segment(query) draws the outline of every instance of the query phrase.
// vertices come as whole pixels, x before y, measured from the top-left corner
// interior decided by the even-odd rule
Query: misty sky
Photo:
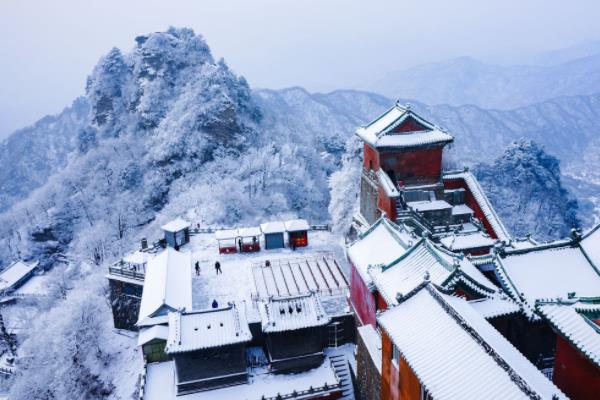
[[[84,91],[85,79],[101,56],[114,46],[127,51],[132,48],[137,35],[166,29],[169,25],[190,27],[205,37],[215,56],[224,58],[236,72],[245,76],[253,87],[277,88],[300,85],[314,91],[364,87],[388,72],[423,63],[467,55],[490,62],[517,63],[532,54],[572,45],[582,41],[600,39],[600,1],[504,0],[338,1],[228,0],[164,1],[147,0],[103,1],[59,0],[46,1],[0,0],[0,139],[18,128],[32,123],[44,115],[58,112]]]

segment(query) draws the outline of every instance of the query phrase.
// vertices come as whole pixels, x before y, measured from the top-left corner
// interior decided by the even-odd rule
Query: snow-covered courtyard
[[[262,250],[254,253],[219,254],[217,242],[213,233],[203,233],[192,236],[190,244],[183,247],[180,251],[192,251],[192,261],[194,265],[198,261],[200,265],[200,275],[196,277],[196,272],[192,269],[193,279],[193,309],[209,308],[215,299],[220,305],[230,301],[243,301],[251,305],[251,297],[256,291],[252,270],[253,264],[263,264],[268,260],[272,262],[276,260],[332,254],[347,277],[349,269],[344,252],[343,244],[334,235],[327,231],[309,231],[309,246],[298,248],[295,251],[288,247],[279,249]],[[221,265],[222,273],[216,274],[215,264],[217,260]]]

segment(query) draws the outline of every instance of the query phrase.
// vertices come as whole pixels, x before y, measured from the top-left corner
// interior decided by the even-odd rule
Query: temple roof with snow
[[[580,243],[580,246],[592,264],[593,263],[598,271],[600,268],[600,224],[598,224],[588,232],[584,234]]]
[[[237,305],[231,302],[228,307],[196,311],[177,311],[169,313],[168,336],[164,353],[170,354],[187,352],[248,342],[252,339],[246,315],[244,304]]]
[[[405,229],[393,223],[383,216],[373,224],[369,229],[364,232],[348,247],[347,252],[349,259],[362,277],[365,282],[370,283],[371,278],[367,271],[370,266],[381,265],[387,265],[402,256],[418,239]]]
[[[394,106],[372,122],[357,129],[356,134],[364,141],[373,147],[378,148],[408,148],[449,143],[453,141],[453,137],[434,124],[417,115],[409,106],[404,106],[397,102]]]
[[[33,270],[37,267],[38,263],[37,261],[28,263],[23,261],[17,261],[10,265],[0,273],[0,291],[5,291],[11,289],[13,289],[16,285],[33,272]]]
[[[452,171],[444,172],[442,180],[447,181],[460,180],[464,181],[467,187],[482,211],[487,220],[490,224],[493,231],[501,242],[509,243],[511,236],[508,230],[504,225],[479,183],[472,173],[466,170],[461,171]]]
[[[499,296],[481,298],[481,299],[470,300],[469,303],[482,317],[489,319],[514,314],[521,312],[521,308],[520,305],[505,295],[497,295]]]
[[[375,286],[388,305],[398,304],[398,299],[407,295],[419,285],[425,277],[435,284],[447,287],[455,286],[460,283],[483,296],[494,296],[499,289],[487,278],[465,257],[459,256],[438,247],[428,239],[423,239],[393,262],[383,266],[370,267],[369,272]]]
[[[535,308],[550,324],[555,330],[576,348],[596,366],[600,367],[600,319],[600,297],[586,298],[560,299],[549,301],[541,301],[536,304]]]
[[[178,232],[190,227],[190,223],[187,221],[181,218],[177,218],[177,219],[171,221],[161,226],[161,229],[168,232]]]
[[[579,243],[573,241],[565,240],[518,250],[506,251],[505,255],[496,259],[498,277],[505,290],[515,299],[524,302],[530,310],[534,307],[536,300],[552,300],[560,297],[566,299],[570,292],[580,297],[594,297],[600,295],[600,272],[583,246]],[[592,244],[588,242],[585,246]]]
[[[319,297],[314,293],[303,295],[280,297],[272,297],[259,303],[258,306],[261,319],[262,332],[269,333],[289,331],[313,327],[324,326],[330,322],[330,318],[325,311]]]
[[[164,318],[169,311],[180,309],[192,309],[192,286],[191,267],[192,261],[190,252],[180,252],[168,246],[163,252],[148,261],[138,320],[138,326],[149,325],[166,322]]]
[[[441,244],[450,251],[459,251],[477,248],[490,248],[497,242],[486,234],[478,230],[477,232],[459,233],[442,237],[440,240]]]
[[[378,316],[379,324],[395,345],[404,359],[432,398],[443,400],[448,399],[539,399],[566,398],[566,396],[463,299],[442,293],[431,283],[424,283],[400,304]]]
[[[294,232],[307,231],[310,229],[310,225],[308,223],[305,219],[295,219],[293,220],[289,220],[284,223],[286,231],[289,232]]]

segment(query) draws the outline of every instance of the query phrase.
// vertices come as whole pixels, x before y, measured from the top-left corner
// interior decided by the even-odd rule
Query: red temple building
[[[568,398],[463,299],[445,293],[430,282],[423,282],[393,308],[382,313],[378,318],[382,338],[381,349],[381,400],[402,399],[412,400],[437,399],[564,399]]]
[[[359,220],[368,225],[373,224],[381,215],[385,215],[392,221],[411,225],[419,231],[441,236],[452,232],[461,237],[451,250],[458,250],[466,254],[487,254],[496,240],[508,243],[511,238],[474,176],[468,170],[444,172],[442,168],[444,147],[453,142],[453,137],[441,128],[419,116],[410,107],[397,104],[371,123],[358,129],[355,133],[364,141],[363,167],[361,182],[360,213]]]
[[[398,300],[412,291],[426,276],[434,283],[451,290],[456,294],[470,300],[481,299],[492,299],[498,307],[506,305],[507,299],[501,299],[498,293],[499,288],[492,282],[465,256],[448,251],[428,238],[420,238],[382,217],[371,228],[362,234],[348,249],[348,257],[351,264],[351,302],[359,325],[376,323],[376,313],[398,304]]]
[[[553,371],[553,382],[573,399],[583,399],[588,400],[597,399],[600,392],[600,297],[590,298],[569,299],[539,302],[536,306],[537,310],[552,327],[556,334],[555,353]]]
[[[357,352],[357,383],[362,398],[400,399],[511,398],[552,399],[566,398],[585,399],[598,398],[600,377],[600,225],[584,236],[576,232],[568,239],[541,244],[532,238],[513,239],[473,174],[467,170],[443,171],[444,150],[454,139],[449,133],[418,115],[409,107],[397,104],[371,123],[358,129],[356,133],[364,142],[364,157],[360,188],[360,210],[353,224],[357,236],[346,248],[351,268],[351,307],[358,325]]]

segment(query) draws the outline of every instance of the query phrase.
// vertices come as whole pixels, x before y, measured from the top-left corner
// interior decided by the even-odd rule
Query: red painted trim
[[[394,133],[402,133],[429,130],[423,125],[411,117],[409,117],[390,132]]]
[[[600,369],[592,363],[575,348],[561,336],[557,334],[553,378],[553,382],[568,396],[572,399],[583,400],[590,400],[597,399],[600,392]]]
[[[259,242],[252,244],[242,244],[242,252],[257,252],[261,250]]]
[[[219,249],[219,253],[222,254],[226,254],[237,253],[237,247],[235,246],[229,246],[227,247],[220,247]]]

